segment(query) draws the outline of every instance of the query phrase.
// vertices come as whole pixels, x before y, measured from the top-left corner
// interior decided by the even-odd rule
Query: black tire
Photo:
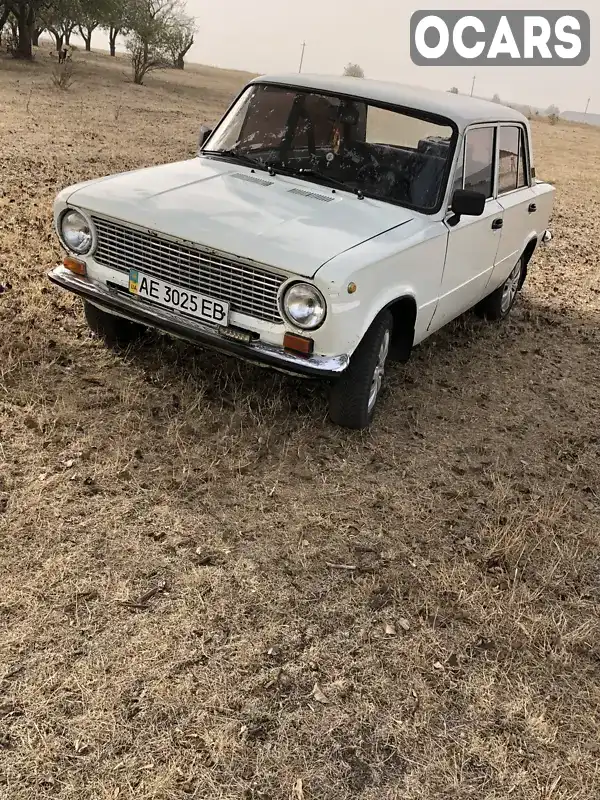
[[[144,326],[130,321],[104,311],[84,300],[83,302],[85,319],[91,331],[103,340],[107,346],[115,348],[124,348],[140,339],[146,330]]]
[[[516,300],[519,291],[523,285],[525,265],[523,256],[521,257],[504,283],[490,294],[475,307],[475,312],[479,317],[488,321],[499,321],[505,319],[509,314]]]
[[[377,391],[374,403],[370,407],[370,398],[376,370],[383,352],[384,342],[387,341],[387,349],[383,357],[384,368],[391,343],[393,320],[391,313],[386,311],[379,315],[368,330],[352,356],[349,366],[341,376],[334,381],[330,389],[329,402],[329,417],[335,424],[352,429],[363,429],[369,426],[373,418],[381,391]],[[384,378],[382,368],[381,380]]]

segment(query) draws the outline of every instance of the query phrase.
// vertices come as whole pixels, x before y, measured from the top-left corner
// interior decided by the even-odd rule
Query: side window
[[[485,194],[486,198],[492,197],[493,193],[494,159],[494,150],[495,128],[476,128],[467,132],[465,144],[466,152],[464,171],[464,188]]]
[[[521,129],[518,127],[511,127],[505,126],[500,128],[499,132],[498,165],[498,195],[517,189],[519,185],[519,156],[521,137]]]

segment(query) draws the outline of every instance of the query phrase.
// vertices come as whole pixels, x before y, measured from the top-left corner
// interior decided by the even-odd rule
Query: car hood
[[[414,215],[407,209],[367,198],[361,200],[351,194],[305,180],[281,175],[271,176],[266,172],[219,159],[199,158],[106,177],[77,186],[68,197],[68,203],[99,215],[165,234],[192,244],[197,244],[310,278],[322,265],[341,253],[411,220]]]

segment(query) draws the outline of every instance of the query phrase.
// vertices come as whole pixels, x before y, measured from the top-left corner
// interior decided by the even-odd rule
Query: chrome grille
[[[144,273],[173,284],[229,303],[231,311],[242,313],[270,322],[282,322],[277,303],[278,289],[286,278],[254,266],[237,262],[211,253],[176,243],[159,236],[151,235],[109,220],[92,217],[97,231],[97,245],[94,258],[101,265],[126,273],[131,269],[136,269]]]

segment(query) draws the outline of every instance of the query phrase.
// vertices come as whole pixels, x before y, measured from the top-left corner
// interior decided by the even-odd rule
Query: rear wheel
[[[522,285],[523,274],[525,266],[523,257],[521,257],[504,283],[476,306],[475,310],[478,315],[484,319],[491,321],[496,321],[501,320],[508,316],[516,300],[519,291]]]
[[[368,427],[372,421],[381,392],[385,374],[385,368],[390,348],[393,325],[392,315],[386,311],[375,320],[354,353],[347,369],[331,386],[329,400],[329,416],[332,421],[341,426],[354,429],[362,429]]]
[[[122,348],[138,340],[145,332],[144,326],[130,321],[104,311],[84,300],[83,302],[85,319],[91,331],[99,337],[110,347]]]

